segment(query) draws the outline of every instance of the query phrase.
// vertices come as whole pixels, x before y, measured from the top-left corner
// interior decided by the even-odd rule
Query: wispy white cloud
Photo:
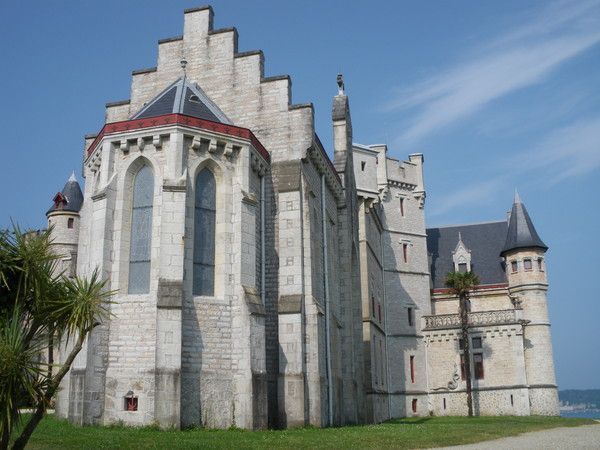
[[[387,106],[387,110],[412,110],[414,114],[412,121],[399,137],[400,142],[413,143],[433,132],[476,113],[493,101],[520,89],[540,83],[557,68],[600,42],[600,1],[562,2],[553,3],[525,24],[515,28],[480,46],[472,51],[470,58],[444,70],[439,74],[398,92]]]
[[[502,192],[527,184],[544,188],[562,181],[583,176],[600,169],[600,116],[581,119],[549,133],[528,150],[516,153],[504,164],[498,164],[497,167],[503,169],[501,175],[473,182],[454,191],[447,192],[436,198],[431,211],[431,217],[441,216],[459,208],[472,208],[488,203]]]
[[[551,184],[571,178],[585,175],[600,168],[600,116],[582,119],[569,125],[551,132],[529,151],[519,158],[521,170],[536,170],[545,182]]]

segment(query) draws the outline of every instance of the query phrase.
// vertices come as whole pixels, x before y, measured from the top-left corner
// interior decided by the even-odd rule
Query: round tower
[[[559,410],[550,327],[547,305],[547,295],[548,283],[544,256],[548,248],[539,237],[524,205],[516,192],[510,216],[506,242],[501,255],[504,259],[509,288],[509,294],[522,309],[522,317],[526,322],[524,329],[524,348],[526,377],[529,388],[530,412],[534,415],[559,415]]]
[[[78,241],[79,235],[80,217],[79,212],[83,203],[83,195],[80,186],[73,173],[65,185],[62,191],[60,191],[53,197],[53,204],[46,214],[48,221],[48,227],[52,227],[52,245],[55,253],[62,256],[61,261],[57,268],[68,276],[76,276],[77,254]]]

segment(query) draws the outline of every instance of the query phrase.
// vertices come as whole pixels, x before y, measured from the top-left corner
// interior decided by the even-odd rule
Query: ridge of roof
[[[473,226],[484,225],[502,223],[506,224],[508,222],[505,220],[495,220],[493,221],[486,221],[470,223],[459,224],[447,225],[435,226],[431,227],[427,227],[426,230],[432,229],[449,228],[465,227],[469,226]]]

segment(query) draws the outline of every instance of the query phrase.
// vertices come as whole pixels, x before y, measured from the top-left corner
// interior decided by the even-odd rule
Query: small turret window
[[[524,259],[524,270],[527,271],[531,271],[532,269],[532,260],[528,258],[526,259]]]
[[[511,269],[513,273],[519,272],[518,271],[518,262],[516,261],[511,261]]]
[[[544,271],[543,264],[543,258],[539,258],[537,259],[538,269],[540,271]]]
[[[71,229],[74,227],[74,218],[68,218],[67,225],[68,228]]]

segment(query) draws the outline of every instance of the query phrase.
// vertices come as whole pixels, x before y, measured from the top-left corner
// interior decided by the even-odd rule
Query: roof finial
[[[74,170],[73,170],[71,175],[68,180],[70,182],[77,182],[77,180],[74,173]]]
[[[186,69],[188,62],[185,58],[182,58],[181,62],[180,60],[180,65],[183,71],[184,78],[185,80],[186,74]]]
[[[462,242],[462,238],[460,230],[458,233],[459,242]]]
[[[344,95],[344,90],[345,86],[344,85],[343,74],[339,73],[337,76],[338,91],[338,95]]]
[[[514,202],[515,204],[519,204],[523,202],[521,200],[519,194],[516,188],[515,189]]]

